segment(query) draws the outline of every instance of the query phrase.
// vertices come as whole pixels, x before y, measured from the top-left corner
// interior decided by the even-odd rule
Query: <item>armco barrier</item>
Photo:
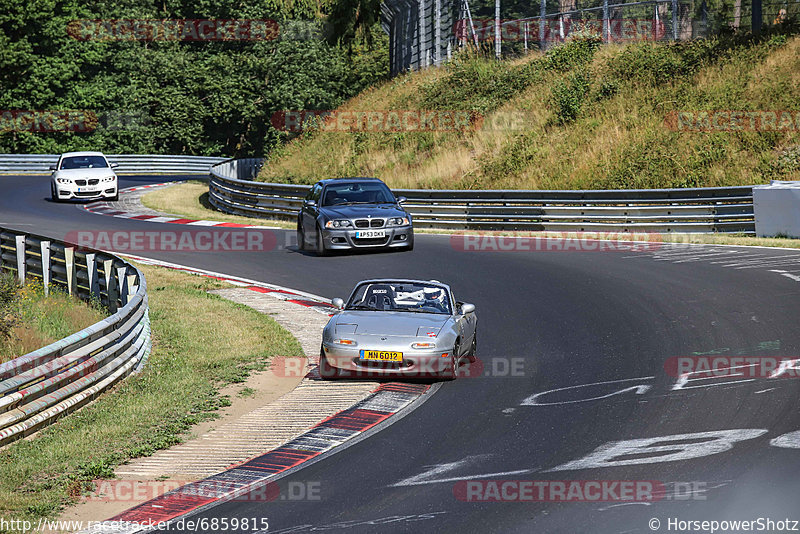
[[[404,206],[412,215],[416,228],[552,231],[578,231],[689,232],[696,233],[729,232],[753,234],[755,230],[752,186],[737,187],[677,189],[572,191],[478,190],[416,190],[398,189],[393,192],[408,199]],[[263,164],[264,159],[252,158],[222,162],[212,167],[209,188],[209,202],[221,211],[245,216],[278,218],[294,220],[310,186],[253,182]]]
[[[210,166],[224,161],[228,158],[212,157],[161,155],[107,155],[109,162],[118,164],[117,174],[208,174]],[[59,155],[55,154],[0,154],[0,174],[50,174],[49,166],[57,164]]]
[[[109,309],[111,316],[81,331],[40,349],[0,365],[0,446],[25,436],[89,402],[99,394],[144,364],[150,349],[150,328],[145,279],[137,268],[115,256],[101,252],[81,250],[69,244],[0,227],[0,267],[5,271],[13,271],[21,281],[31,277],[40,278],[47,293],[55,285],[85,300],[96,299]]]

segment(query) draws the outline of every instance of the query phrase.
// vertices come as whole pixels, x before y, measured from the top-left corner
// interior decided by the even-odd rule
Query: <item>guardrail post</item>
[[[26,262],[25,258],[26,248],[26,235],[19,236],[15,236],[18,277],[20,284],[24,285],[26,277]]]
[[[99,286],[97,278],[97,274],[96,255],[93,253],[88,253],[85,255],[87,267],[88,285],[91,295],[100,297],[99,290]]]
[[[136,293],[138,289],[137,278],[135,274],[126,276],[126,283],[128,291],[127,300],[129,301]]]
[[[41,258],[43,282],[44,292],[45,296],[49,295],[49,288],[51,276],[50,246],[50,241],[41,241],[40,245],[41,249]]]
[[[67,245],[64,249],[66,273],[67,285],[67,290],[70,295],[76,295],[76,276],[75,253],[75,248]]]
[[[129,293],[127,279],[127,267],[123,266],[121,267],[117,267],[116,272],[116,276],[117,278],[116,283],[120,300],[123,306],[127,304],[128,300]]]
[[[117,309],[117,291],[113,269],[113,259],[103,260],[103,272],[106,285],[106,305],[111,313],[115,313]]]

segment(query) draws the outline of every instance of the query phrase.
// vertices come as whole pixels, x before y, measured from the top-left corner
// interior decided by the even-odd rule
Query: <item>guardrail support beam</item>
[[[106,305],[111,313],[115,313],[117,309],[117,290],[115,278],[113,270],[113,259],[108,259],[103,262],[103,271],[106,287]]]
[[[97,278],[97,274],[96,255],[93,253],[87,253],[85,257],[86,259],[88,282],[89,290],[91,295],[100,298],[99,285]]]
[[[129,293],[127,275],[127,268],[124,266],[116,268],[117,285],[120,298],[121,302],[123,306],[127,304],[129,299]]]
[[[23,285],[25,284],[26,274],[26,236],[22,235],[15,236],[15,241],[18,275],[19,283]]]
[[[75,251],[74,247],[68,246],[64,248],[67,285],[67,290],[70,295],[76,295],[76,276],[75,255]]]
[[[41,251],[41,255],[42,271],[44,292],[45,296],[49,296],[49,288],[51,277],[50,241],[41,241],[40,245]]]

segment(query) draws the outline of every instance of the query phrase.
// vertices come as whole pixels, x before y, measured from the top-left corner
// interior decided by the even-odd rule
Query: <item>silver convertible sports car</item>
[[[389,279],[364,280],[356,286],[346,303],[341,298],[333,299],[332,304],[340,310],[330,319],[323,332],[319,369],[322,379],[371,375],[406,377],[438,377],[455,380],[460,363],[465,359],[475,361],[477,340],[477,319],[474,305],[455,301],[449,286],[436,281]]]

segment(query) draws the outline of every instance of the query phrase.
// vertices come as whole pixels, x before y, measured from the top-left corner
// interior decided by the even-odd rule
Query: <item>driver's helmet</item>
[[[424,298],[429,301],[432,300],[436,301],[441,302],[443,301],[444,293],[441,288],[427,287],[423,290]]]

